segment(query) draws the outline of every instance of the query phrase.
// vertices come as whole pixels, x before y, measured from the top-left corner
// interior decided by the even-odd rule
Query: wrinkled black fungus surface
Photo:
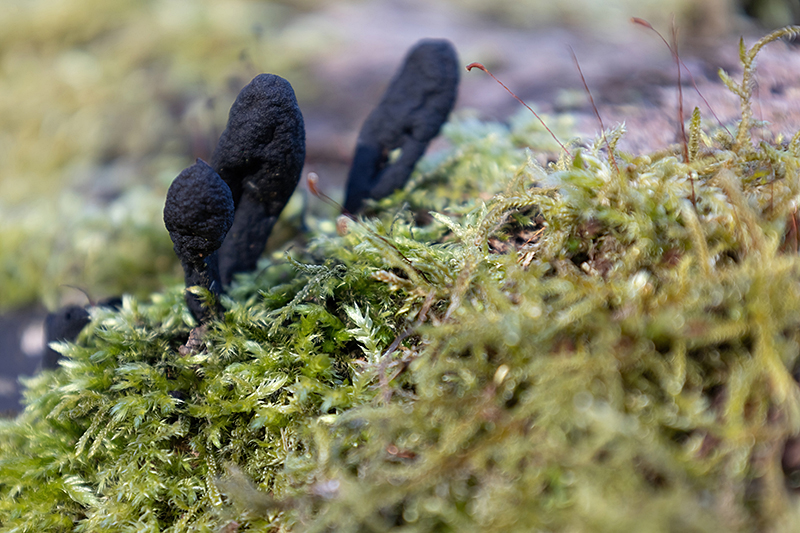
[[[164,209],[164,221],[184,270],[187,287],[202,286],[218,296],[221,290],[216,251],[221,245],[233,222],[234,204],[230,189],[215,171],[199,158],[195,164],[183,170],[170,186]],[[219,308],[207,309],[197,296],[187,292],[186,298],[190,311],[202,323],[212,316]]]
[[[83,329],[90,321],[90,316],[88,312],[85,308],[79,306],[71,305],[59,309],[47,315],[45,320],[44,333],[46,343],[45,350],[42,359],[42,368],[49,369],[54,369],[58,367],[58,361],[61,356],[58,352],[49,347],[50,342],[62,341],[71,342],[75,340]]]
[[[227,285],[235,273],[253,270],[266,245],[267,239],[276,220],[292,194],[299,180],[305,157],[305,137],[304,122],[291,85],[283,78],[270,74],[261,74],[243,88],[231,108],[228,122],[212,157],[211,165],[230,188],[236,211],[234,222],[219,252],[219,263],[222,282]]]
[[[176,254],[183,261],[197,261],[209,255],[219,248],[232,223],[234,207],[231,192],[227,186],[207,163],[199,159],[195,164],[183,170],[170,186],[164,209],[164,221],[173,241]]]
[[[357,212],[366,198],[378,199],[388,195],[405,184],[431,139],[436,136],[455,104],[459,76],[458,59],[454,48],[448,40],[421,40],[409,52],[400,70],[392,80],[380,103],[367,118],[360,132],[352,166],[349,174],[344,209],[352,213]],[[389,161],[390,153],[399,148],[401,152],[394,162]]]

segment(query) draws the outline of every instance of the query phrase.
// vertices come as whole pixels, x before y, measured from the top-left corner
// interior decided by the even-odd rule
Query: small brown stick
[[[390,355],[399,348],[401,343],[418,329],[423,323],[427,321],[427,315],[434,301],[435,291],[431,290],[427,295],[421,308],[417,321],[412,325],[407,328],[399,335],[395,339],[392,343],[382,355],[378,366],[379,380],[379,385],[383,394],[384,401],[388,403],[392,396],[392,392],[388,384],[400,373],[398,372],[391,377],[385,376],[390,362]]]
[[[774,185],[775,181],[774,179],[770,181],[770,199],[769,210],[770,216],[773,212],[774,204]]]
[[[608,152],[609,159],[619,175],[620,171],[605,133],[605,128],[604,124],[587,83],[573,48],[569,46],[569,50],[579,74],[582,82],[600,126],[602,136]]]
[[[677,35],[677,26],[676,28],[673,18],[672,25],[673,57],[674,56],[676,62],[678,78],[677,80],[678,90],[678,118],[684,158],[685,163],[689,163],[688,145],[685,130],[682,88],[681,77],[681,60],[678,52]],[[693,199],[694,201],[694,183],[692,178]]]
[[[90,306],[95,306],[96,302],[92,299],[87,291],[80,287],[74,285],[66,284],[62,284],[59,286],[69,288],[76,290],[80,292],[86,297],[88,301]]]
[[[417,325],[414,325],[407,328],[399,335],[395,339],[392,343],[382,355],[380,362],[378,365],[379,381],[379,386],[383,394],[383,398],[386,403],[389,402],[392,396],[392,391],[389,386],[391,379],[386,374],[390,361],[390,355],[399,348],[400,344],[416,330]]]
[[[756,79],[754,90],[754,97],[756,105],[758,109],[758,116],[761,127],[760,128],[760,132],[762,140],[767,140],[767,133],[769,132],[763,119],[763,108],[761,104],[760,91],[760,87]]]
[[[691,82],[695,90],[718,123],[728,134],[732,136],[731,132],[725,126],[719,118],[708,101],[699,89],[695,80],[690,70],[681,59],[678,55],[677,59],[688,75]],[[646,20],[636,17],[632,17],[631,22],[635,24],[640,25],[652,31],[658,35],[673,55],[676,56],[676,52],[661,34]]]
[[[319,188],[319,175],[314,172],[309,172],[307,175],[307,183],[309,191],[316,197],[328,204],[335,207],[341,211],[341,213],[352,220],[355,220],[355,216],[348,211],[340,204],[321,191]]]
[[[648,22],[640,18],[634,17],[630,20],[636,24],[641,25],[651,30],[657,34],[665,44],[672,54],[677,66],[678,104],[678,119],[680,136],[681,140],[683,157],[686,164],[690,162],[689,157],[689,153],[684,121],[683,99],[681,77],[682,66],[687,70],[698,93],[708,106],[708,103],[699,91],[689,70],[681,60],[678,52],[677,29],[673,19],[671,28],[672,32],[672,45],[670,45],[662,35]],[[694,180],[691,174],[688,175],[691,186],[691,204],[696,207],[696,198]],[[716,117],[712,109],[712,113]]]
[[[477,62],[473,62],[466,66],[466,70],[470,72],[473,68],[477,68],[483,71],[496,81],[499,84],[521,104],[527,108],[540,122],[567,155],[570,155],[567,149],[558,139],[552,131],[538,114],[503,83],[497,78],[482,64]]]

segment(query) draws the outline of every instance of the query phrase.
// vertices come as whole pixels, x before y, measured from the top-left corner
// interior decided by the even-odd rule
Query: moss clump
[[[127,297],[120,311],[98,310],[76,345],[62,345],[63,367],[28,380],[25,412],[0,426],[0,529],[7,531],[560,531],[788,531],[800,516],[795,495],[797,467],[783,450],[800,429],[800,392],[794,377],[800,351],[800,273],[796,208],[800,187],[800,134],[788,142],[750,144],[749,86],[757,50],[797,27],[770,35],[744,54],[745,81],[730,86],[742,96],[743,118],[735,134],[701,132],[698,114],[691,122],[686,162],[678,148],[638,158],[613,149],[622,127],[544,170],[519,143],[529,126],[517,121],[514,129],[463,122],[445,127],[455,147],[437,161],[428,160],[406,189],[373,205],[377,217],[343,222],[340,236],[327,221],[311,221],[319,229],[305,245],[263,262],[261,271],[239,277],[226,300],[224,320],[196,329],[177,286],[143,303]]]

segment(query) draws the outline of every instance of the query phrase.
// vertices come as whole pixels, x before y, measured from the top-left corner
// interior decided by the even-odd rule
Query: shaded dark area
[[[20,347],[25,354],[37,358],[41,355],[43,369],[57,369],[61,354],[51,348],[49,343],[58,342],[74,342],[84,328],[91,320],[89,309],[94,306],[105,307],[118,310],[122,307],[122,297],[110,297],[84,307],[76,305],[67,305],[47,314],[44,319],[43,326],[43,345],[27,348],[25,347],[36,340],[27,336],[37,334],[39,329],[26,330],[20,343]],[[31,324],[37,324],[38,319],[34,318]]]
[[[22,387],[18,381],[19,377],[32,375],[39,369],[44,346],[44,336],[43,321],[46,313],[40,309],[24,309],[0,316],[0,346],[2,350],[2,366],[0,370],[0,415],[5,416],[13,415],[19,411]]]
[[[61,341],[74,341],[80,333],[83,328],[90,322],[90,316],[88,312],[85,308],[74,305],[69,305],[48,314],[45,320],[44,333],[46,345],[42,360],[42,367],[48,369],[53,369],[57,368],[60,354],[54,350],[48,345],[52,342]]]

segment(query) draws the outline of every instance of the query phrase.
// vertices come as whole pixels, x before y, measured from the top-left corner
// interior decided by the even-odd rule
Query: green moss
[[[793,476],[785,477],[781,463],[784,444],[800,430],[800,391],[793,377],[800,352],[800,264],[795,207],[800,191],[800,141],[751,145],[748,84],[758,48],[799,28],[773,34],[744,54],[745,83],[738,83],[744,115],[735,135],[702,133],[697,115],[690,121],[689,162],[677,146],[657,154],[634,156],[613,149],[622,127],[546,169],[536,163],[522,140],[531,124],[508,127],[463,121],[447,125],[452,150],[423,164],[407,188],[371,206],[376,216],[342,223],[340,236],[326,220],[309,221],[315,231],[305,244],[264,260],[259,271],[240,277],[224,302],[224,320],[196,330],[177,286],[143,301],[127,296],[121,311],[94,310],[91,323],[74,345],[62,345],[62,367],[28,380],[24,413],[0,425],[0,529],[7,531],[272,531],[789,531],[800,517]]]

